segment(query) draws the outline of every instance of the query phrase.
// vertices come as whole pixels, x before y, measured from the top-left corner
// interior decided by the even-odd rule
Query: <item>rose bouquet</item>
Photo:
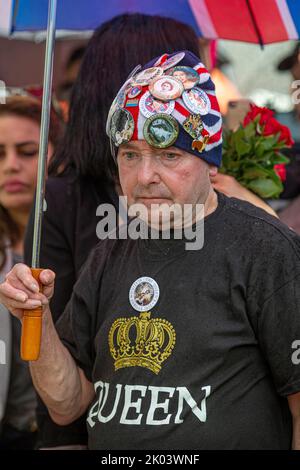
[[[285,181],[285,165],[290,161],[281,151],[282,149],[293,146],[293,142],[290,131],[287,127],[280,124],[274,117],[274,113],[270,109],[251,105],[251,108],[245,117],[242,125],[235,131],[225,131],[223,147],[223,160],[220,172],[233,176],[244,186],[263,198],[278,198],[283,189],[282,181]]]

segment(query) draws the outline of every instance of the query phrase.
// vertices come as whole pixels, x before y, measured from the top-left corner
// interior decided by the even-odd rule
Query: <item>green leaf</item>
[[[290,161],[290,159],[280,152],[275,152],[272,161],[273,164],[278,164],[283,163],[288,164]]]
[[[269,177],[269,173],[268,170],[265,169],[258,165],[253,165],[253,166],[245,170],[243,177],[248,180],[250,180],[258,178],[265,178]]]
[[[283,186],[280,180],[278,183],[271,179],[263,179],[259,178],[253,180],[247,184],[247,187],[262,198],[278,198],[283,189]]]
[[[246,138],[248,139],[255,136],[256,132],[256,126],[254,122],[250,122],[247,126],[244,127],[244,133]]]
[[[243,140],[244,139],[237,139],[235,143],[236,149],[240,157],[249,153],[251,149],[251,145]]]

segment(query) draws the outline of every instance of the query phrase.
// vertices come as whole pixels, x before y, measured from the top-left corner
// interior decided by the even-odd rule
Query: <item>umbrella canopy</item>
[[[168,16],[179,20],[191,25],[200,36],[213,39],[220,38],[265,44],[299,38],[300,28],[300,2],[296,0],[165,0],[111,0],[107,2],[96,0],[59,0],[57,7],[56,29],[62,36],[68,31],[76,32],[93,30],[103,22],[110,19],[114,16],[128,12],[137,12],[154,15]],[[33,33],[45,30],[47,25],[48,0],[0,0],[0,34],[7,36],[26,31]]]

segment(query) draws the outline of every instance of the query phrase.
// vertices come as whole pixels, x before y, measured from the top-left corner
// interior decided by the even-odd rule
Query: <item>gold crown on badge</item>
[[[166,320],[158,318],[150,319],[152,312],[141,312],[139,317],[123,318],[117,319],[113,324],[109,333],[109,345],[111,354],[114,360],[115,370],[127,367],[131,367],[138,366],[147,368],[156,374],[160,372],[162,364],[171,354],[176,342],[176,333],[171,323]]]

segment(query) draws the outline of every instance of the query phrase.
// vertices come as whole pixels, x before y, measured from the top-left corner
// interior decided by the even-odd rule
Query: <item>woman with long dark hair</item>
[[[23,246],[25,231],[33,201],[36,185],[38,158],[41,111],[41,103],[36,99],[26,96],[12,96],[7,98],[5,103],[0,105],[0,280],[4,278],[13,265],[23,260]],[[0,371],[0,449],[33,448],[35,435],[35,417],[36,399],[29,372],[27,363],[21,361],[19,352],[20,342],[21,324],[17,319],[11,316],[4,306],[0,305],[0,323],[1,341],[5,346],[5,367],[1,366]],[[60,131],[60,124],[58,119],[52,112],[49,137],[48,158],[52,155],[58,140]]]

